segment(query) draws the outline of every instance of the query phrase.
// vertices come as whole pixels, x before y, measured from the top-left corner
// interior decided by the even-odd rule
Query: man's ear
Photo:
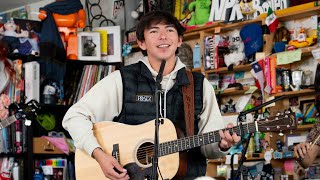
[[[178,46],[179,48],[182,44],[182,41],[183,37],[181,36],[179,36],[178,41]]]
[[[137,44],[139,45],[140,49],[145,50],[146,50],[146,45],[144,41],[143,39],[143,41],[137,40]]]

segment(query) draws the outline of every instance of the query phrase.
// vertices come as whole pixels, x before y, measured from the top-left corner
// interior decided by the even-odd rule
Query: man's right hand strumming
[[[304,142],[295,146],[294,149],[295,155],[297,159],[297,162],[304,168],[308,168],[313,162],[316,158],[319,153],[320,149],[320,146],[316,145],[312,145],[308,142]]]
[[[108,155],[101,150],[103,149],[97,148],[92,153],[93,156],[99,164],[103,172],[106,177],[112,180],[127,180],[129,179],[129,175],[127,174],[127,170],[122,167],[115,158],[109,155]]]
[[[304,159],[307,154],[308,151],[311,147],[310,143],[304,142],[302,143],[301,143],[295,146],[294,149],[295,154],[297,159]]]

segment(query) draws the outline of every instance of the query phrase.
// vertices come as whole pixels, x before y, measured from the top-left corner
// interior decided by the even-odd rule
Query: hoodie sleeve
[[[219,130],[225,128],[225,126],[219,109],[214,90],[209,81],[205,78],[203,82],[203,108],[202,112],[200,116],[200,120],[198,124],[199,130],[199,134],[201,134],[213,131]],[[201,150],[204,155],[208,158],[213,159],[218,158],[227,154],[227,152],[222,152],[219,147],[217,142],[215,143],[206,145],[201,147]]]
[[[115,71],[107,76],[90,89],[78,102],[71,107],[69,109],[65,115],[62,122],[62,126],[68,131],[75,143],[75,147],[85,150],[90,156],[94,149],[100,146],[97,141],[97,140],[93,134],[93,123],[101,121],[111,121],[120,114],[122,106],[122,91],[122,81],[120,71]]]

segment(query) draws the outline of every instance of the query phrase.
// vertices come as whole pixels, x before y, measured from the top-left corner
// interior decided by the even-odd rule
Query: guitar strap
[[[183,99],[185,115],[186,131],[186,135],[189,136],[193,136],[194,134],[194,82],[192,72],[191,72],[187,70],[185,71],[189,80],[189,85],[185,86],[182,87]],[[178,171],[176,175],[173,179],[174,180],[182,180],[187,174],[188,168],[187,164],[188,164],[187,152],[180,152],[179,155],[180,162]],[[178,128],[177,129],[178,137],[181,138],[184,136],[182,131]]]
[[[193,136],[194,134],[194,82],[192,72],[188,70],[184,71],[186,72],[190,84],[182,87],[183,96],[184,108],[185,113],[186,129],[186,135],[189,136]]]

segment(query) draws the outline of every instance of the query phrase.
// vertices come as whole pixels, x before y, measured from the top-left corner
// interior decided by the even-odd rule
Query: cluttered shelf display
[[[242,95],[255,85],[259,91],[252,91],[256,93],[246,102],[252,102],[250,106],[245,106],[245,108],[250,108],[255,106],[271,97],[280,97],[284,96],[287,97],[276,104],[277,108],[272,107],[266,108],[266,112],[262,116],[274,113],[279,110],[284,110],[289,108],[288,101],[298,96],[298,104],[300,103],[301,114],[297,114],[298,131],[308,131],[311,127],[315,116],[314,99],[309,102],[304,100],[314,96],[313,77],[315,70],[315,64],[312,60],[312,55],[317,59],[314,55],[318,49],[317,41],[318,17],[320,13],[320,9],[317,3],[312,2],[292,7],[285,7],[281,10],[267,12],[263,13],[257,18],[246,21],[233,23],[225,23],[219,22],[207,26],[203,26],[188,28],[184,40],[193,48],[193,69],[200,71],[205,74],[215,89],[216,94],[219,94],[222,99],[226,99],[224,106],[235,107],[235,102],[236,98],[232,98],[233,102],[230,102],[230,97]],[[279,162],[275,163],[271,161],[273,165],[281,167],[285,164],[294,165],[289,161],[292,157],[292,150],[286,151],[287,144],[283,144],[286,140],[286,134],[291,132],[283,130],[285,137],[275,136],[268,142],[270,147],[274,149]],[[239,113],[231,112],[226,112],[225,116],[237,116]],[[237,86],[233,87],[228,85],[237,83],[241,84],[242,90]],[[258,43],[259,47],[251,48],[254,43]],[[285,173],[276,169],[279,176]],[[284,151],[278,150],[282,146],[284,147]],[[280,156],[285,156],[287,160],[283,160]],[[247,62],[242,60],[247,58]],[[213,4],[218,3],[214,0]],[[293,172],[287,172],[293,175]],[[278,24],[282,25],[277,28]],[[251,41],[247,39],[255,39]],[[213,176],[217,176],[216,172]]]

